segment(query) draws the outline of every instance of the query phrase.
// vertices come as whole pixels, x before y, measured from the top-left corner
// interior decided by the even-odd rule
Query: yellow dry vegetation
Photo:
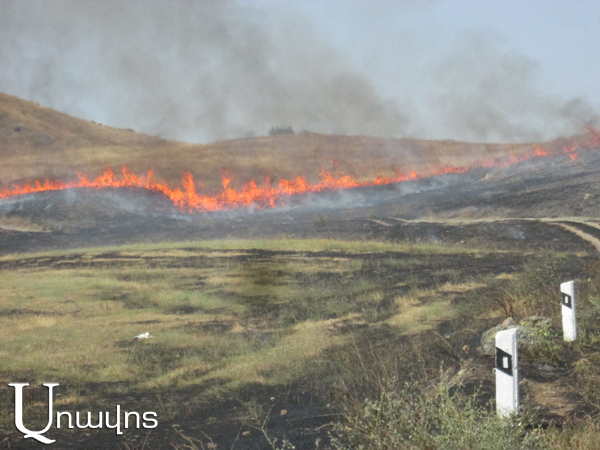
[[[398,297],[394,300],[399,313],[387,319],[386,323],[393,327],[398,329],[402,334],[410,335],[422,332],[422,331],[434,329],[437,324],[444,320],[448,320],[456,317],[456,312],[451,306],[450,299],[441,297],[430,300],[426,303],[419,302],[419,298],[423,296],[430,297],[436,291],[422,291],[413,296],[408,296]]]
[[[128,166],[137,176],[153,169],[156,178],[178,186],[183,172],[190,172],[194,175],[200,190],[210,194],[221,190],[221,174],[226,172],[234,178],[233,186],[240,186],[254,179],[261,183],[267,178],[276,183],[282,178],[291,179],[303,175],[313,182],[318,181],[321,170],[350,175],[360,180],[369,180],[379,176],[395,176],[397,169],[406,174],[413,170],[421,173],[444,165],[465,166],[479,160],[531,151],[533,144],[484,144],[406,139],[393,139],[359,136],[335,136],[310,133],[237,139],[201,145],[172,141],[127,130],[114,128],[76,118],[19,98],[0,93],[0,156],[2,160],[0,175],[3,184],[49,178],[67,181],[77,181],[76,172],[83,172],[94,178],[110,166],[117,174],[122,166]]]
[[[460,292],[464,293],[479,288],[487,286],[487,284],[474,282],[464,283],[457,284],[447,283],[437,288],[437,292]]]

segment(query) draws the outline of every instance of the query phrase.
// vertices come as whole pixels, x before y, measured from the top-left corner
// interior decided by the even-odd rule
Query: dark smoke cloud
[[[177,1],[33,1],[5,0],[0,3],[0,90],[91,120],[171,138],[200,142],[244,136],[253,133],[264,135],[273,126],[291,126],[316,132],[389,136],[445,137],[454,139],[515,141],[543,138],[581,131],[581,124],[599,118],[584,100],[559,101],[547,98],[536,89],[537,63],[522,55],[508,52],[481,35],[464,38],[440,61],[432,61],[424,68],[423,83],[427,83],[427,73],[438,74],[424,87],[427,109],[422,98],[414,100],[422,110],[409,108],[404,104],[381,96],[369,75],[377,66],[358,70],[331,46],[319,39],[317,31],[304,18],[283,9],[261,9],[233,0]],[[399,70],[411,70],[411,61],[398,61]],[[412,88],[406,85],[403,97],[411,97]]]

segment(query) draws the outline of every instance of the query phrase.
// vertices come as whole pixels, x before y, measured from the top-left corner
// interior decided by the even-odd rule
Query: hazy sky
[[[586,123],[598,125],[600,106],[600,1],[504,0],[430,0],[360,1],[356,0],[134,1],[40,1],[0,0],[0,90],[90,120],[172,138],[198,142],[265,134],[273,126],[291,126],[297,131],[464,140],[509,142],[539,140],[579,132]]]

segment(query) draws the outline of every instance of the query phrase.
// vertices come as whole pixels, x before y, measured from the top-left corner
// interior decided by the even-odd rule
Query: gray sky
[[[198,142],[265,134],[273,126],[287,126],[316,132],[477,141],[519,142],[546,139],[579,132],[586,123],[599,124],[600,92],[595,86],[600,77],[600,1],[526,0],[430,0],[360,1],[356,0],[136,1],[37,1],[1,0],[0,5],[0,90],[90,120],[172,138]]]

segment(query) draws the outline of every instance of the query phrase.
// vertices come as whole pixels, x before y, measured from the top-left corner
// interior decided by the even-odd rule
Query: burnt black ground
[[[527,218],[585,217],[600,218],[600,151],[590,150],[581,152],[579,158],[573,161],[566,155],[533,159],[498,170],[476,169],[463,174],[453,174],[389,185],[320,193],[288,199],[287,206],[268,210],[247,209],[213,213],[189,214],[179,211],[162,195],[138,189],[71,190],[27,195],[0,201],[0,217],[26,220],[48,231],[42,232],[0,230],[0,252],[7,253],[145,242],[245,238],[320,238],[352,240],[372,240],[461,244],[494,248],[536,249],[542,247],[558,251],[588,251],[594,249],[590,244],[553,224],[520,220]],[[408,223],[397,219],[430,219],[438,220],[461,219],[516,219],[510,222],[480,223]]]

